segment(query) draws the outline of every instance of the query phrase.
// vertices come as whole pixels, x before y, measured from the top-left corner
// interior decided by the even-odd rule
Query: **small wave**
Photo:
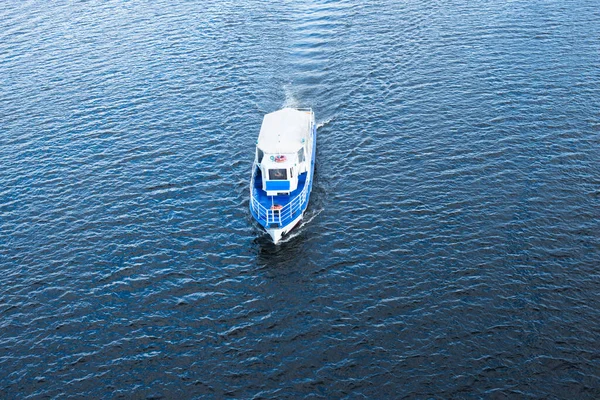
[[[308,215],[309,218],[303,218],[299,226],[299,228],[306,224],[308,224],[314,220],[320,213],[324,211],[324,208],[321,208],[309,214]]]
[[[327,125],[333,121],[334,119],[334,117],[330,117],[323,121],[317,123],[317,129],[319,129]]]
[[[295,227],[282,239],[280,243],[287,243],[291,241],[295,238],[301,235],[304,231],[303,226],[311,223],[324,209],[322,208],[310,214],[306,219],[303,217],[299,224]],[[307,214],[304,215],[307,216]]]

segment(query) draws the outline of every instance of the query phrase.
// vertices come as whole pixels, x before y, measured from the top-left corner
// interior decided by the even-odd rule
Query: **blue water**
[[[7,1],[0,8],[0,397],[7,399],[44,398],[600,398],[600,10],[597,0],[467,1],[256,1]],[[305,221],[285,242],[275,247],[249,216],[249,183],[255,143],[263,114],[287,106],[313,107],[319,125],[316,180]]]

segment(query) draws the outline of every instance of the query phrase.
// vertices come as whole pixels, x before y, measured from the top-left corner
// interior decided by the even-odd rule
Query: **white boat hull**
[[[278,244],[281,240],[284,234],[285,235],[286,234],[292,229],[299,223],[303,216],[304,215],[301,215],[298,217],[289,224],[282,228],[270,228],[266,229],[267,232],[271,237],[274,243],[274,244]]]

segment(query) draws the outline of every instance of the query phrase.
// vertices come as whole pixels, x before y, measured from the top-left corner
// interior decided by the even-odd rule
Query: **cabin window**
[[[305,159],[304,148],[302,147],[298,152],[298,159],[300,163],[305,161]]]
[[[287,180],[287,170],[285,169],[269,169],[269,180]]]
[[[261,163],[264,156],[264,152],[259,148],[258,147],[256,148],[257,152],[258,163]]]

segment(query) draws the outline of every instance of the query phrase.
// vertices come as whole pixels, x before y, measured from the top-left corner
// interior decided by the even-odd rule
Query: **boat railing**
[[[285,205],[280,208],[276,208],[274,207],[268,208],[262,205],[255,194],[256,189],[253,187],[251,194],[251,206],[253,210],[257,215],[258,219],[266,221],[266,226],[270,226],[272,224],[276,224],[282,226],[290,222],[301,213],[303,204],[305,203],[308,194],[309,182],[310,177],[309,176],[301,192]]]

